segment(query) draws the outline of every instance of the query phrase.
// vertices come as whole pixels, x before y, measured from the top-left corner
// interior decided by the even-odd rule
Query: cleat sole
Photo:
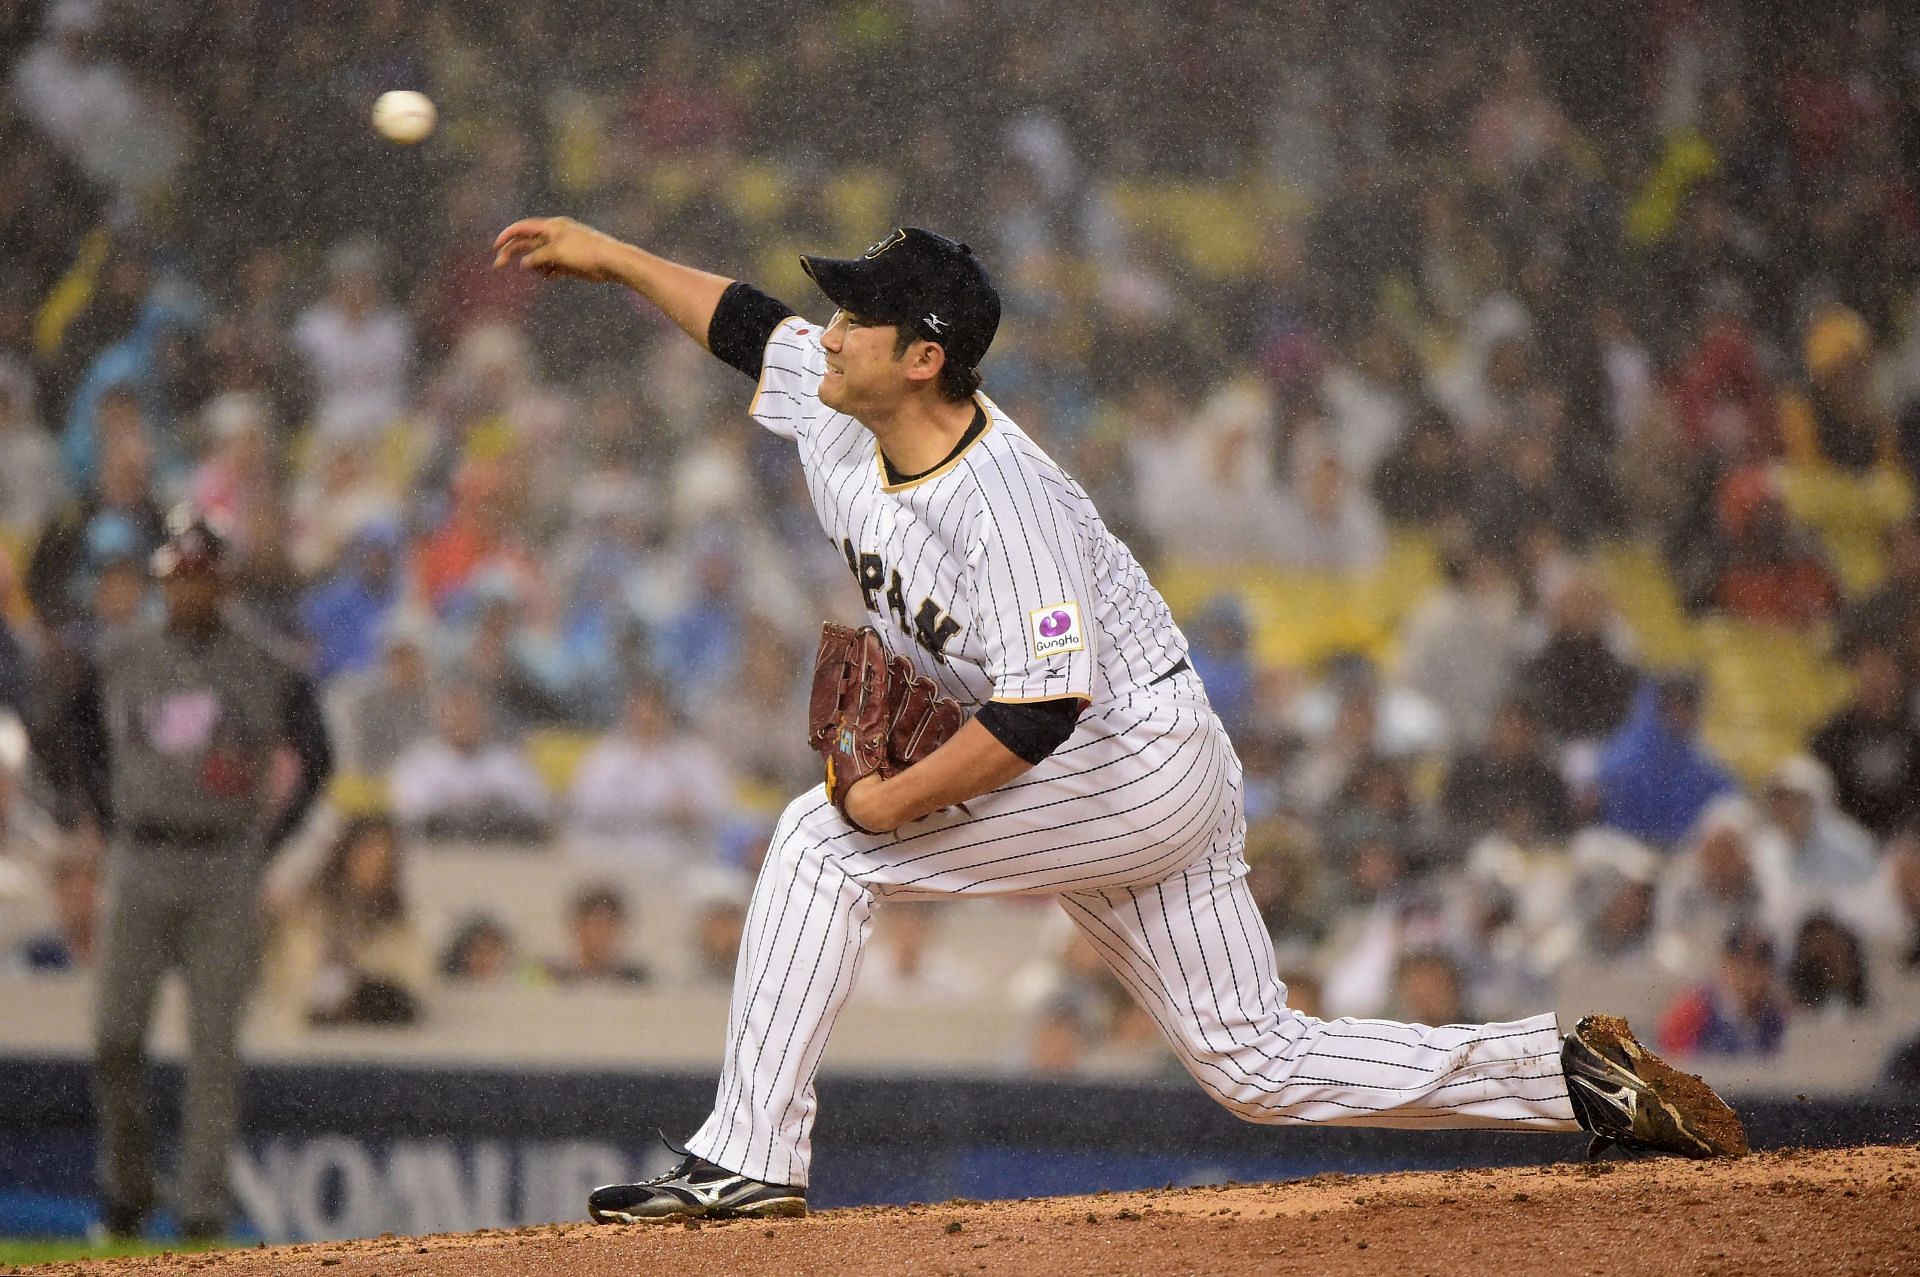
[[[745,1207],[702,1207],[690,1206],[657,1214],[638,1214],[612,1210],[589,1209],[589,1217],[594,1223],[655,1225],[681,1223],[690,1219],[763,1218],[799,1218],[809,1214],[804,1198],[777,1198]]]
[[[1631,1069],[1646,1085],[1639,1104],[1661,1149],[1700,1159],[1744,1156],[1750,1151],[1747,1137],[1738,1116],[1700,1077],[1676,1069],[1640,1045],[1623,1018],[1598,1014],[1581,1020],[1577,1032],[1602,1055],[1617,1053],[1629,1061]]]

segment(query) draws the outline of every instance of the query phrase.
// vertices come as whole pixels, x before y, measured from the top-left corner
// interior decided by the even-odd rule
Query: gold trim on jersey
[[[748,408],[748,417],[756,416],[759,403],[764,393],[768,367],[765,357],[765,349],[763,345],[763,364],[761,372],[756,381],[756,388]],[[781,329],[796,321],[808,323],[804,316],[791,315],[781,321],[769,335],[766,345],[770,345]]]
[[[900,492],[941,476],[953,469],[995,426],[995,414],[992,406],[983,394],[976,393],[973,397],[975,404],[985,416],[986,424],[968,444],[932,470],[896,484],[888,484],[885,479],[886,462],[877,437],[875,441],[875,464],[881,476],[881,490],[885,493]]]
[[[871,259],[876,258],[895,245],[905,242],[907,235],[905,228],[896,228],[887,236],[869,247],[861,256],[865,259]]]

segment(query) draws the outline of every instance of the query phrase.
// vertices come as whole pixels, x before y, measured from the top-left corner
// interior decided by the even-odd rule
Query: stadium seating
[[[1134,234],[1170,244],[1185,262],[1211,278],[1230,278],[1245,275],[1257,265],[1265,240],[1248,229],[1277,224],[1286,216],[1299,214],[1302,204],[1298,197],[1277,186],[1253,182],[1232,186],[1161,179],[1116,183],[1111,193],[1115,211]]]
[[[1608,597],[1636,640],[1638,659],[1648,667],[1659,669],[1696,666],[1701,656],[1701,647],[1692,621],[1683,608],[1680,596],[1658,547],[1646,540],[1605,544],[1596,548],[1595,558]]]
[[[1791,513],[1817,534],[1847,593],[1854,596],[1874,587],[1881,574],[1881,540],[1887,528],[1912,512],[1915,498],[1911,481],[1899,471],[1883,466],[1861,476],[1832,466],[1786,465],[1777,472],[1782,493]]]
[[[1823,639],[1796,631],[1725,617],[1709,617],[1696,626],[1709,686],[1703,733],[1709,743],[1748,783],[1757,781],[1783,759],[1799,750],[1807,735],[1845,699],[1848,675],[1826,657]]]
[[[1169,564],[1156,579],[1176,615],[1193,616],[1211,599],[1225,594],[1239,598],[1247,611],[1256,659],[1268,665],[1310,669],[1339,651],[1359,652],[1385,663],[1393,657],[1399,624],[1439,581],[1437,558],[1430,541],[1415,532],[1396,535],[1384,564],[1375,572],[1362,577],[1295,571],[1277,567],[1224,567],[1193,561]]]
[[[598,734],[580,730],[552,728],[531,732],[524,741],[524,748],[534,769],[551,794],[564,798],[571,790],[575,773],[584,756],[599,740]]]

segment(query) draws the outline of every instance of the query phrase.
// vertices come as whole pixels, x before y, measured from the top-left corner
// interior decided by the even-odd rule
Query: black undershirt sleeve
[[[1008,749],[1030,764],[1037,764],[1053,752],[1071,736],[1085,703],[1077,698],[1069,697],[1027,703],[987,702],[976,714],[977,721]]]
[[[296,674],[290,679],[283,698],[282,714],[285,737],[299,763],[295,786],[263,837],[268,851],[275,850],[295,832],[323,791],[333,772],[333,752],[316,688],[305,674]]]
[[[707,344],[712,354],[749,377],[756,379],[760,376],[766,344],[780,323],[797,312],[789,306],[743,282],[733,281],[724,291],[709,322]]]

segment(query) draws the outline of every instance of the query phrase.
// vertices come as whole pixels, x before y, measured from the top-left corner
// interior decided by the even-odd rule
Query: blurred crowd
[[[1119,0],[1075,18],[1015,0],[869,0],[801,7],[584,4],[498,8],[390,0],[0,2],[0,549],[0,708],[28,730],[0,737],[0,900],[36,900],[44,934],[3,936],[18,967],[85,967],[93,946],[94,847],[31,764],[80,651],[154,613],[146,564],[171,503],[191,500],[231,531],[238,603],[300,648],[321,685],[343,765],[323,828],[276,896],[275,995],[311,1023],[412,1022],[442,981],[648,981],[628,920],[633,894],[672,882],[697,908],[702,969],[723,984],[754,860],[782,800],[815,779],[800,708],[817,623],[858,609],[782,445],[744,417],[745,383],[620,293],[491,271],[491,236],[517,215],[557,211],[819,310],[794,253],[857,250],[890,224],[927,224],[969,241],[994,269],[1006,306],[985,389],[1077,475],[1164,588],[1190,567],[1361,582],[1413,547],[1439,567],[1384,645],[1277,661],[1247,596],[1220,587],[1182,616],[1199,670],[1244,755],[1253,875],[1300,1005],[1329,1014],[1488,1019],[1536,1008],[1570,967],[1637,962],[1682,982],[1656,1036],[1680,1053],[1767,1054],[1796,1020],[1869,1015],[1920,974],[1920,183],[1920,18],[1896,3],[1676,0],[1604,6]],[[1617,546],[1646,546],[1685,612],[1776,631],[1845,670],[1844,695],[1762,769],[1735,767],[1702,737],[1714,687],[1699,670],[1649,657],[1597,564]],[[413,848],[506,842],[608,867],[568,908],[569,953],[527,954],[506,911],[427,926],[402,889]],[[1063,934],[1057,958],[1017,979],[1037,1069],[1073,1069],[1144,1033],[1120,993]],[[890,997],[980,991],[928,919],[882,923]],[[420,147],[387,144],[366,125],[373,97],[394,86],[430,92],[443,127]]]

